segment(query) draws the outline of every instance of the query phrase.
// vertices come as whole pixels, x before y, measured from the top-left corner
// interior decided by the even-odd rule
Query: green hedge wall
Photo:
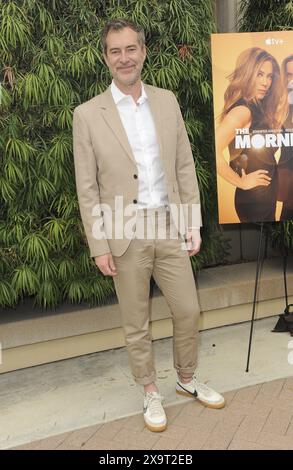
[[[112,280],[101,275],[90,258],[79,213],[76,194],[72,150],[72,116],[74,107],[103,91],[110,83],[109,73],[103,62],[100,45],[100,32],[105,20],[114,17],[128,17],[144,26],[147,34],[148,56],[142,77],[147,83],[174,90],[180,102],[192,145],[202,198],[204,220],[203,247],[201,254],[193,259],[193,269],[223,261],[227,247],[216,224],[215,176],[211,100],[211,80],[209,42],[209,34],[215,31],[214,14],[214,2],[210,0],[172,0],[168,1],[150,0],[80,0],[62,1],[21,0],[2,2],[0,12],[0,229],[0,306],[13,307],[27,297],[34,297],[36,305],[53,308],[65,300],[75,303],[84,301],[92,305],[100,304],[111,298],[114,292]]]

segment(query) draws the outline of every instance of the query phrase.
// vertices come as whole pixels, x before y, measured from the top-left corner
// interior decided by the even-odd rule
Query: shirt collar
[[[115,84],[113,79],[112,81],[111,86],[111,91],[114,101],[116,105],[123,100],[127,100],[131,99],[134,102],[133,98],[129,95],[124,94]],[[141,81],[142,90],[141,95],[136,103],[141,104],[147,100],[147,95],[143,84]]]

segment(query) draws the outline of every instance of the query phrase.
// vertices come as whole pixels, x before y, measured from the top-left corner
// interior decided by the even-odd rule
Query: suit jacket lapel
[[[100,106],[103,111],[103,117],[118,139],[132,162],[136,165],[135,159],[129,143],[128,139],[112,96],[110,86],[103,94],[102,104]],[[164,158],[163,145],[163,137],[160,104],[154,88],[144,84],[145,89],[154,121],[156,130],[159,147],[161,158]]]
[[[145,89],[148,99],[150,107],[154,121],[156,130],[160,153],[161,158],[165,157],[164,156],[163,149],[163,137],[162,124],[160,104],[158,97],[154,88],[144,84]]]
[[[108,88],[104,93],[102,103],[100,106],[103,111],[103,116],[105,120],[115,135],[126,152],[131,161],[136,165],[136,162],[124,128],[120,118],[119,113],[113,99],[110,88]]]

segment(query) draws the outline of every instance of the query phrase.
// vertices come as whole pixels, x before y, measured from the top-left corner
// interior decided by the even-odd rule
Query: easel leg
[[[258,247],[258,255],[257,259],[256,276],[255,283],[254,296],[252,313],[251,324],[250,333],[249,344],[247,360],[246,372],[250,371],[249,370],[250,355],[253,330],[255,313],[256,308],[257,294],[260,273],[261,269],[262,261],[262,250],[263,230],[264,224],[262,221],[260,231]]]
[[[284,282],[285,300],[286,305],[285,309],[288,309],[288,299],[287,280],[287,267],[288,249],[285,243],[285,222],[281,222],[281,226],[280,227],[281,231],[281,235],[283,243],[282,242],[281,252],[283,256],[283,276]]]

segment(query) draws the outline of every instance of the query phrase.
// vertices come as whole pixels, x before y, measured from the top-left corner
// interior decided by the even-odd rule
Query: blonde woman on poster
[[[283,201],[283,205],[280,220],[284,221],[287,220],[293,220],[293,148],[290,146],[283,146],[281,150],[281,154],[278,166],[279,185],[278,200]],[[287,95],[289,108],[287,118],[284,123],[284,131],[292,132],[293,126],[293,54],[284,59],[281,66],[281,75],[284,88]]]
[[[275,58],[266,51],[258,47],[252,47],[242,52],[237,59],[235,70],[228,77],[230,82],[224,96],[224,108],[220,118],[220,123],[216,131],[217,153],[217,171],[224,179],[236,187],[234,204],[236,212],[241,222],[275,221],[277,195],[277,164],[274,155],[277,149],[273,147],[264,147],[236,148],[235,141],[237,133],[245,133],[251,136],[257,132],[281,129],[283,94],[280,77],[280,68]],[[229,165],[225,160],[223,152],[228,146],[230,158]]]

